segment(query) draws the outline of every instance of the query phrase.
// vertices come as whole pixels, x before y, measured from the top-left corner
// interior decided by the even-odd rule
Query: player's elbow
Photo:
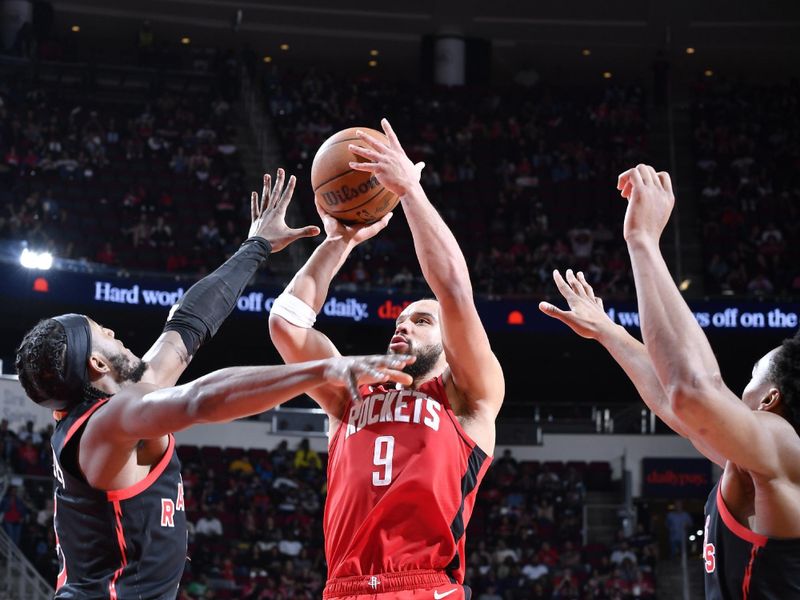
[[[185,392],[186,396],[185,401],[185,416],[188,423],[193,424],[209,423],[217,421],[216,414],[219,401],[218,395],[212,393],[211,385],[205,385],[198,381],[189,383]]]
[[[679,420],[686,422],[697,416],[707,406],[708,402],[719,388],[722,382],[719,374],[694,373],[679,378],[665,389],[671,410]]]

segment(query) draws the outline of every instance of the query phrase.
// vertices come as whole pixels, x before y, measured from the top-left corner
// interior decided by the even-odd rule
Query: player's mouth
[[[408,347],[409,345],[408,341],[402,336],[397,335],[392,338],[389,345],[390,350],[395,351]]]

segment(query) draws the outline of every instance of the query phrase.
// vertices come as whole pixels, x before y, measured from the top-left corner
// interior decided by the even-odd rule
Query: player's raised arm
[[[387,214],[379,221],[370,225],[348,226],[341,223],[316,206],[324,225],[326,238],[317,248],[275,302],[270,313],[269,326],[271,339],[284,360],[288,363],[323,359],[340,355],[335,346],[325,334],[313,328],[316,318],[324,303],[332,280],[355,246],[375,235],[388,224],[391,214]],[[308,392],[332,418],[339,419],[347,397],[337,389],[320,387]]]
[[[569,310],[565,311],[547,302],[541,302],[539,306],[543,313],[561,321],[582,337],[598,341],[622,368],[633,384],[645,404],[674,431],[680,435],[688,438],[703,455],[721,466],[725,465],[725,459],[712,449],[693,439],[685,430],[679,419],[673,413],[669,400],[658,379],[645,346],[631,335],[621,326],[614,323],[604,311],[602,299],[594,295],[594,291],[581,272],[576,275],[568,268],[565,280],[558,271],[554,271],[553,275],[557,288],[569,305]]]
[[[742,468],[768,477],[786,475],[790,469],[797,475],[800,453],[796,433],[788,421],[773,412],[782,399],[778,389],[766,390],[757,407],[748,407],[724,385],[717,361],[707,339],[673,281],[659,249],[659,240],[673,208],[674,200],[670,178],[666,172],[656,173],[652,167],[640,165],[620,175],[618,186],[628,203],[624,226],[624,233],[631,259],[639,304],[640,321],[645,345],[659,379],[668,396],[671,408],[686,433]]]
[[[472,286],[466,261],[453,234],[430,202],[419,182],[421,165],[414,165],[405,152],[387,120],[383,118],[382,125],[388,140],[388,145],[362,132],[358,133],[363,144],[350,146],[351,151],[365,158],[369,162],[351,162],[350,168],[373,172],[381,184],[400,197],[413,238],[417,256],[424,276],[440,304],[443,344],[448,363],[457,388],[462,394],[470,413],[485,415],[493,421],[499,411],[504,395],[504,380],[501,368],[493,352],[474,303]]]
[[[291,175],[286,186],[284,169],[278,169],[275,185],[271,185],[271,175],[264,175],[262,195],[260,201],[256,192],[251,194],[251,225],[248,238],[237,252],[216,270],[192,286],[171,311],[163,332],[142,358],[149,366],[141,380],[159,386],[174,385],[201,345],[211,339],[231,312],[244,288],[270,253],[277,252],[299,238],[317,235],[320,231],[315,225],[293,230],[285,222],[285,215],[295,187],[295,178]]]

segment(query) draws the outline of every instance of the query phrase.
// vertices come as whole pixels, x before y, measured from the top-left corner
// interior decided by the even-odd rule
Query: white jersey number
[[[392,464],[394,448],[394,436],[380,436],[375,439],[374,448],[373,464],[377,467],[383,467],[383,473],[376,471],[372,471],[372,484],[377,487],[390,485],[392,477]]]

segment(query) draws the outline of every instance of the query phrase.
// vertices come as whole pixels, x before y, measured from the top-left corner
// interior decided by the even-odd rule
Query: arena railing
[[[17,600],[48,600],[53,598],[54,590],[51,585],[46,582],[22,552],[13,542],[2,528],[0,528],[0,574],[0,599]]]

